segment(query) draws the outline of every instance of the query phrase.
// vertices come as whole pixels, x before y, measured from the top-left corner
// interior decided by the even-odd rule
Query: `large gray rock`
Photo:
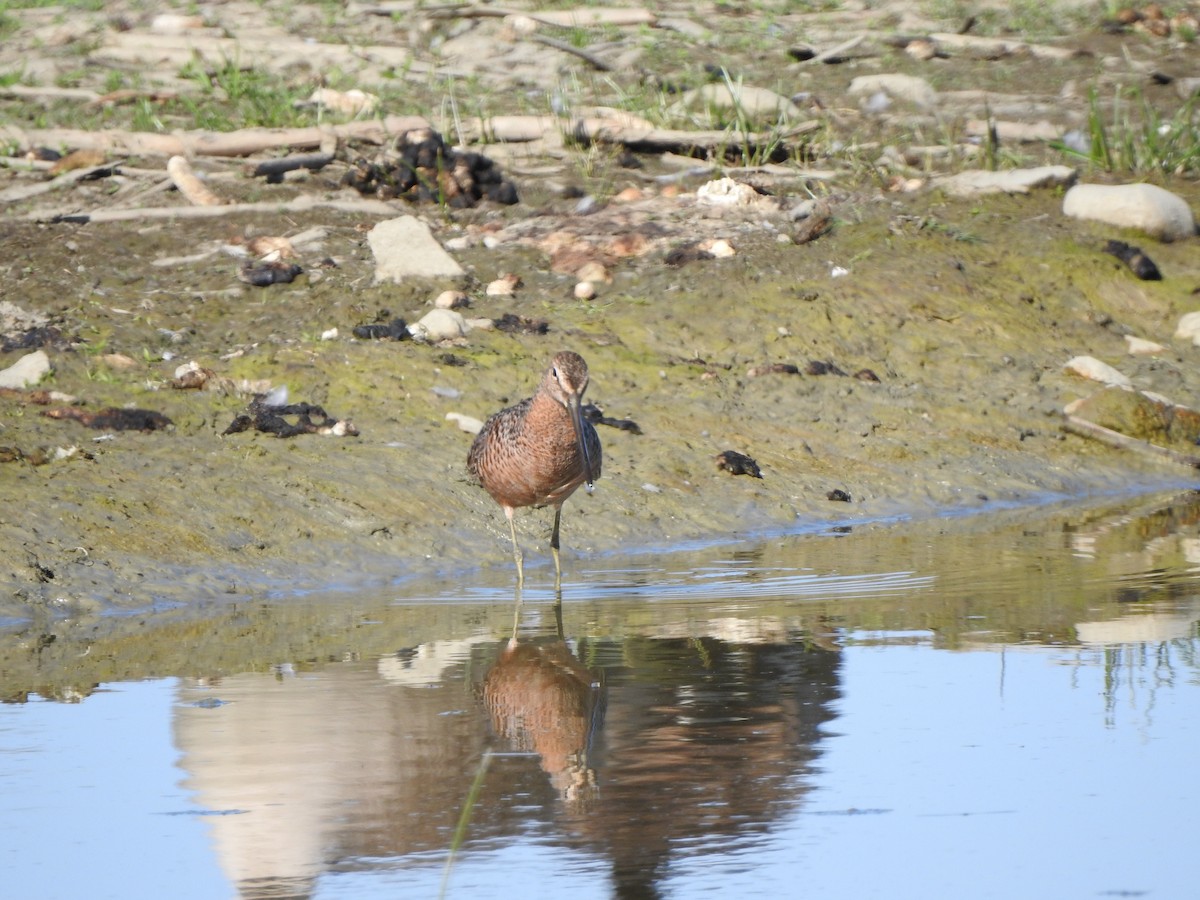
[[[1071,188],[1064,198],[1063,213],[1071,217],[1099,221],[1113,226],[1137,229],[1160,240],[1168,242],[1196,235],[1196,227],[1192,210],[1182,198],[1162,188],[1150,184],[1139,183],[1122,185],[1079,184]]]
[[[457,277],[465,274],[463,269],[441,246],[424,223],[411,215],[379,222],[368,234],[368,241],[376,261],[375,282],[389,281],[400,283],[408,279]]]

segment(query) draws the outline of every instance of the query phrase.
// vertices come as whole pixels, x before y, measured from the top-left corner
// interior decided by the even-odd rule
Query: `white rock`
[[[318,88],[309,98],[308,103],[313,105],[322,106],[339,113],[351,116],[368,116],[375,112],[379,105],[380,100],[378,96],[355,89],[343,92],[328,88]]]
[[[441,309],[452,309],[465,308],[470,306],[470,301],[468,297],[464,292],[455,290],[448,290],[440,293],[433,303],[435,307]]]
[[[196,15],[169,14],[165,13],[154,16],[150,24],[150,30],[156,34],[165,35],[179,35],[205,27],[205,22],[202,16]]]
[[[1077,356],[1068,361],[1064,366],[1066,370],[1085,378],[1113,386],[1128,388],[1132,387],[1132,381],[1121,372],[1109,365],[1089,356]]]
[[[368,242],[376,260],[375,281],[401,283],[407,279],[458,277],[465,274],[461,266],[438,244],[425,224],[413,216],[403,216],[376,224],[368,234]]]
[[[470,327],[462,315],[455,311],[447,309],[434,309],[421,318],[417,323],[410,325],[408,330],[415,340],[433,342],[461,337],[466,335],[470,331]]]
[[[515,294],[517,286],[517,281],[508,276],[504,276],[489,283],[486,287],[485,292],[487,296],[511,296]]]
[[[892,73],[860,76],[853,79],[848,90],[850,95],[869,98],[881,91],[897,101],[906,102],[921,108],[931,108],[937,103],[937,93],[927,81],[919,77]]]
[[[700,247],[708,252],[715,258],[728,258],[736,255],[736,251],[732,245],[725,239],[714,239],[700,243]]]
[[[938,180],[937,184],[951,195],[964,197],[998,193],[1023,194],[1037,188],[1067,186],[1073,184],[1077,176],[1076,170],[1068,166],[1056,165],[1002,171],[968,170]]]
[[[1178,339],[1191,340],[1200,346],[1200,310],[1183,315],[1178,324],[1174,337]]]
[[[596,294],[596,288],[593,282],[587,281],[581,281],[574,286],[573,293],[576,299],[585,300],[591,300],[595,298]]]
[[[757,205],[764,200],[770,202],[770,198],[761,195],[750,185],[736,181],[727,177],[703,183],[696,191],[697,204],[702,206],[719,207],[740,207]]]
[[[174,377],[176,381],[186,376],[196,372],[200,372],[202,368],[194,359],[184,364],[177,366],[174,372]]]
[[[495,329],[495,320],[488,318],[470,318],[466,320],[469,330],[478,330],[489,331]]]
[[[463,414],[450,412],[446,414],[446,420],[455,422],[461,430],[471,434],[477,434],[482,430],[483,422],[476,418]]]
[[[1125,340],[1127,344],[1127,351],[1132,355],[1153,355],[1164,352],[1166,349],[1163,345],[1141,338],[1130,335],[1125,335]]]
[[[21,389],[37,383],[43,377],[52,370],[51,364],[47,355],[42,349],[21,357],[16,363],[0,371],[0,387]]]
[[[1195,217],[1185,200],[1169,191],[1151,184],[1138,183],[1121,185],[1077,184],[1068,191],[1063,201],[1063,214],[1072,217],[1098,221],[1118,227],[1135,228],[1163,241],[1177,240],[1196,235]]]
[[[321,337],[321,341],[327,341],[336,340],[339,336],[339,328],[333,327],[322,332]]]

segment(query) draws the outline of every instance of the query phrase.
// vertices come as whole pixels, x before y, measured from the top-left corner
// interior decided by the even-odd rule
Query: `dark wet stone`
[[[263,287],[281,283],[290,283],[304,271],[300,266],[280,261],[272,262],[246,262],[240,269],[238,275],[239,280],[254,286]]]
[[[383,340],[387,339],[399,341],[411,339],[411,335],[407,328],[407,322],[402,318],[397,317],[386,323],[361,324],[351,329],[354,337],[365,340]]]
[[[734,475],[746,475],[762,479],[761,471],[756,461],[748,456],[732,450],[724,450],[715,457],[718,469],[729,472]]]
[[[1109,240],[1104,247],[1104,252],[1114,256],[1126,264],[1136,277],[1142,280],[1161,280],[1162,276],[1155,263],[1139,248],[1117,240]]]
[[[829,361],[812,360],[805,366],[805,373],[812,376],[833,375],[844,376],[847,374],[833,363]]]
[[[697,261],[713,259],[713,254],[693,244],[690,244],[670,250],[664,259],[667,265],[674,267]]]
[[[829,491],[826,496],[828,500],[836,502],[852,502],[852,497],[847,491],[840,489],[834,489]]]

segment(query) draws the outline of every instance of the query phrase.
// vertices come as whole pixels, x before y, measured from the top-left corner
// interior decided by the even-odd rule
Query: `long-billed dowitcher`
[[[473,443],[466,462],[469,470],[503,509],[509,524],[519,584],[523,584],[523,560],[515,532],[514,513],[519,507],[554,505],[555,511],[551,543],[557,584],[561,578],[559,539],[562,503],[584,482],[590,488],[601,472],[601,444],[595,429],[582,415],[582,398],[589,381],[587,365],[581,356],[569,350],[556,353],[535,394],[489,417]]]

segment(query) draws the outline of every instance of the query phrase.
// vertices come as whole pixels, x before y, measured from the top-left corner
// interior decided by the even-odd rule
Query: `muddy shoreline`
[[[503,516],[462,467],[470,437],[444,418],[449,411],[481,417],[529,392],[549,356],[561,346],[583,352],[594,374],[589,396],[610,416],[635,420],[642,435],[602,428],[606,471],[594,495],[572,498],[564,514],[564,560],[576,569],[594,555],[811,528],[825,522],[931,515],[939,511],[1186,483],[1187,471],[1063,433],[1060,408],[1097,387],[1061,369],[1079,352],[1116,359],[1126,330],[1169,342],[1171,325],[1192,301],[1186,277],[1148,286],[1095,259],[1094,237],[1050,219],[1057,197],[990,201],[980,241],[959,247],[937,232],[889,232],[897,217],[973,215],[963,204],[924,201],[859,207],[855,222],[806,247],[763,245],[734,257],[672,270],[652,262],[621,272],[602,300],[588,304],[564,297],[570,282],[525,264],[526,285],[515,298],[475,297],[475,313],[536,315],[552,322],[548,335],[474,334],[461,346],[293,337],[337,326],[341,335],[384,309],[415,318],[426,308],[428,292],[406,300],[392,287],[370,285],[360,235],[349,225],[331,227],[326,249],[345,261],[318,282],[209,297],[205,283],[229,283],[229,267],[169,275],[186,283],[165,289],[140,265],[175,228],[27,228],[27,245],[60,257],[29,277],[26,291],[62,292],[54,274],[70,265],[91,284],[88,302],[46,306],[89,343],[54,354],[53,385],[93,407],[136,405],[171,417],[169,431],[99,435],[75,422],[48,419],[36,406],[12,406],[4,443],[22,448],[77,448],[72,456],[42,465],[6,463],[1,490],[8,515],[0,531],[11,586],[0,614],[9,619],[183,602],[232,594],[251,595],[393,581],[511,564]],[[268,380],[357,424],[359,437],[222,435],[247,398],[166,386],[182,359],[193,359],[230,377]],[[1182,346],[1168,358],[1119,360],[1141,386],[1172,396],[1196,394],[1196,375]],[[878,384],[836,374],[747,374],[755,365],[812,360],[877,372]],[[114,370],[90,344],[137,359],[141,347],[161,347],[163,328],[185,335],[173,357]],[[725,448],[748,453],[764,467],[762,481],[718,471],[712,457]],[[518,261],[490,250],[463,254],[477,286]],[[519,516],[532,564],[545,555],[549,513]],[[1197,272],[1186,245],[1165,245],[1154,250],[1165,268]],[[856,259],[850,276],[832,278],[828,261]],[[834,489],[850,494],[849,504],[828,499]]]

